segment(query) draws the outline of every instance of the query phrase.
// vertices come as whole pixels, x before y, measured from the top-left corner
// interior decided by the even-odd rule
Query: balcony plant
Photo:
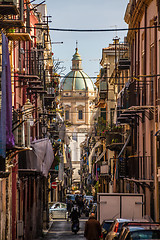
[[[101,116],[99,119],[98,117],[97,127],[96,125],[97,129],[96,127],[97,134],[98,136],[107,137],[109,138],[108,135],[116,135],[120,133],[121,133],[122,127],[120,126],[116,126],[114,123],[112,126],[108,124],[106,120],[104,120]],[[111,137],[114,138],[116,137]]]

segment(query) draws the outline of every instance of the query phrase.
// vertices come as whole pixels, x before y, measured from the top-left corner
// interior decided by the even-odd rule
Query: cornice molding
[[[153,0],[138,0],[136,4],[135,8],[130,18],[129,23],[129,28],[138,28],[138,23],[141,22],[143,16],[145,12],[145,6],[149,6],[150,4]],[[128,35],[127,37],[129,42],[131,42],[134,37],[135,30],[130,30],[128,31]],[[136,31],[138,31],[137,29]]]

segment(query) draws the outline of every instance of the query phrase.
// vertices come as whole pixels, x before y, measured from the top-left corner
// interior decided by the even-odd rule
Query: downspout
[[[154,153],[155,151],[154,158],[154,215],[155,219],[154,220],[158,222],[159,220],[159,213],[158,192],[158,186],[157,169],[157,139],[155,135],[154,142]],[[154,90],[154,115],[155,129],[154,129],[156,134],[157,130],[157,16],[154,21],[155,29],[154,39],[155,61],[155,71]]]
[[[7,177],[6,180],[6,216],[5,231],[5,240],[8,240],[9,238],[8,239],[9,235],[9,196],[10,198],[9,193],[9,177]]]
[[[144,34],[145,32],[144,36],[145,34],[144,39],[144,55],[145,53],[144,58],[144,70],[143,74],[146,75],[146,69],[147,55],[147,6],[145,6],[145,27]],[[146,77],[144,77],[144,96],[143,105],[146,105]]]
[[[138,72],[137,73],[139,77],[140,71],[140,21],[138,24]],[[139,160],[139,141],[140,143],[139,138],[139,117],[138,120],[138,137],[137,135],[138,139],[138,146],[137,150],[138,152],[137,151],[138,157],[138,162]],[[138,92],[138,100],[137,105],[140,105],[140,92]],[[140,91],[139,88],[139,80],[138,83],[138,91]]]
[[[137,32],[135,32],[135,42],[134,47],[135,45],[135,49],[134,53],[135,51],[134,58],[135,62],[134,60],[135,64],[134,63],[135,66],[135,71],[134,69],[135,75],[136,77],[137,75],[137,66],[136,62],[137,58]]]

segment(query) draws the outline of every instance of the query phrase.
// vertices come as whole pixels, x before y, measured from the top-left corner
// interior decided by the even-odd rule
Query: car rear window
[[[146,240],[153,239],[160,239],[160,230],[138,230],[140,231],[131,232],[131,239],[135,240],[140,239],[148,239]]]
[[[121,222],[120,224],[119,222],[118,231],[116,232],[120,233],[120,231],[122,227],[122,226],[124,223],[125,222]]]
[[[108,231],[112,223],[113,222],[105,222],[102,227],[106,230]]]

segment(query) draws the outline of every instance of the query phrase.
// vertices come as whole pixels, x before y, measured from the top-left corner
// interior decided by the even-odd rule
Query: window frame
[[[83,111],[84,110],[80,109],[78,111],[78,120],[83,120]]]
[[[67,108],[65,111],[65,119],[66,121],[69,120],[69,110]],[[67,117],[66,118],[66,116],[67,116]]]

